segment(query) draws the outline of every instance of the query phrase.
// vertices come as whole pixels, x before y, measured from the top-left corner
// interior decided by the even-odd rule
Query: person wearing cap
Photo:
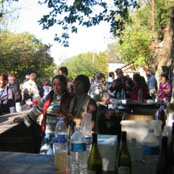
[[[91,97],[92,98],[96,101],[97,105],[105,105],[105,101],[108,99],[108,95],[107,88],[104,84],[105,80],[105,77],[103,73],[99,72],[96,75],[96,79],[94,83],[91,86],[90,91],[89,89],[89,94]]]

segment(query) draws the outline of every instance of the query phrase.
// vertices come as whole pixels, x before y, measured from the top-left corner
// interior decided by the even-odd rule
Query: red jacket
[[[143,101],[148,95],[148,88],[144,85],[138,85],[134,86],[131,92],[131,100],[138,100],[138,92],[141,88],[143,95]]]
[[[54,92],[52,90],[47,97],[43,107],[43,113],[42,128],[42,135],[44,135],[45,130],[46,116],[47,110],[53,98],[53,96]],[[72,95],[68,93],[68,90],[62,97],[60,108],[60,111],[64,110],[66,107],[68,110],[70,102],[73,96]]]

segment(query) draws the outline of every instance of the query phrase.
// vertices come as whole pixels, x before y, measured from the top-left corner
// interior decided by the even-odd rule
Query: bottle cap
[[[64,121],[64,119],[65,118],[61,117],[60,116],[59,121]]]

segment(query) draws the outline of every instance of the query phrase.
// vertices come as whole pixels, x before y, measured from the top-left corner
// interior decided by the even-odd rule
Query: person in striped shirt
[[[54,133],[56,124],[60,116],[67,110],[68,110],[70,102],[72,98],[67,89],[67,78],[62,75],[58,75],[53,78],[52,83],[52,88],[53,88],[43,101],[27,115],[23,118],[24,119],[18,117],[14,119],[15,122],[19,122],[24,121],[25,125],[29,127],[32,123],[36,122],[38,117],[42,114],[43,114],[42,125],[41,123],[42,129],[42,133],[43,139],[41,144],[40,153],[45,154],[53,154],[53,149]]]

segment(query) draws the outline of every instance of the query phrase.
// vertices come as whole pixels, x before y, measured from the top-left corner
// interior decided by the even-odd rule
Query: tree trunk
[[[162,66],[167,66],[169,69],[169,79],[172,85],[173,88],[174,84],[174,71],[173,73],[174,65],[174,8],[173,6],[170,10],[170,21],[166,30],[164,37],[163,43],[163,47],[159,50],[157,62],[158,67],[157,68],[157,73],[156,71],[158,82],[160,77],[160,76],[163,72]],[[174,91],[172,88],[172,96],[171,101],[174,102]]]

